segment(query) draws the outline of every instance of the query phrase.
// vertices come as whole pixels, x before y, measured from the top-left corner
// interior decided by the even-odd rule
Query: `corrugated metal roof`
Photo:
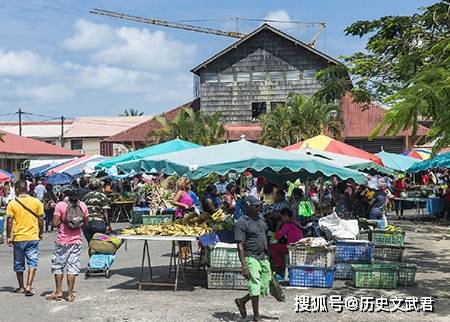
[[[81,154],[79,152],[70,150],[50,144],[45,143],[31,138],[20,136],[10,133],[4,131],[0,131],[0,132],[5,134],[2,138],[3,142],[0,140],[0,154],[8,154],[31,155],[38,156],[42,155],[49,156],[78,156]]]
[[[133,116],[129,117],[121,116],[115,117],[79,117],[75,119],[72,125],[65,134],[65,138],[101,137],[109,137],[137,125],[147,121],[153,117],[151,116]]]
[[[36,138],[58,138],[61,134],[61,123],[53,121],[51,122],[22,122],[22,135],[27,137]],[[0,130],[19,135],[19,122],[0,122]],[[67,130],[71,125],[73,121],[64,121],[64,128]]]
[[[355,102],[351,94],[347,94],[341,101],[341,105],[344,125],[344,134],[345,138],[358,138],[360,137],[367,138],[375,127],[381,122],[386,112],[385,109],[373,103],[368,104]],[[422,136],[428,133],[429,129],[419,124],[418,132],[417,135]],[[400,132],[397,136],[411,135],[411,129]]]
[[[252,123],[250,124],[241,124],[237,125],[231,124],[225,125],[225,129],[227,130],[227,140],[234,141],[240,140],[242,136],[245,136],[245,139],[249,141],[257,141],[261,133],[262,129],[261,125],[257,123]]]
[[[151,119],[129,128],[116,134],[112,135],[104,141],[115,142],[150,142],[154,141],[154,138],[148,137],[149,133],[160,128],[161,126],[159,122],[155,119]],[[191,108],[195,110],[198,110],[200,106],[200,99],[195,99],[195,100],[177,107],[160,115],[165,117],[169,120],[173,120],[176,116],[179,110],[183,108]]]

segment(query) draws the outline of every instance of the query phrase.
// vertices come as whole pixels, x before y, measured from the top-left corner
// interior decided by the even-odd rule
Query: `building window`
[[[237,72],[237,74],[236,72],[237,82],[249,82],[250,80],[250,73],[246,72]]]
[[[252,120],[255,121],[257,120],[260,115],[266,113],[266,102],[253,102],[252,105]]]
[[[227,82],[232,82],[234,81],[234,77],[233,73],[222,73],[224,74],[220,74],[220,82],[226,83]]]
[[[313,69],[309,69],[311,70],[304,70],[303,73],[303,78],[306,79],[311,79],[315,78],[315,75],[317,71]]]
[[[205,73],[204,76],[204,81],[207,82],[218,82],[218,77],[217,73]]]
[[[264,72],[253,72],[252,75],[252,80],[255,82],[265,81],[266,79],[266,73]]]
[[[270,105],[271,111],[275,110],[276,108],[284,105],[286,103],[283,101],[273,101],[275,102],[270,102]]]
[[[270,71],[270,76],[272,81],[283,81],[284,79],[284,72],[282,71],[272,71],[271,73]]]
[[[300,80],[300,72],[298,70],[294,70],[292,71],[287,71],[286,74],[286,80],[289,81],[295,81]]]
[[[72,139],[71,142],[71,150],[82,150],[83,148],[83,143],[81,139]]]

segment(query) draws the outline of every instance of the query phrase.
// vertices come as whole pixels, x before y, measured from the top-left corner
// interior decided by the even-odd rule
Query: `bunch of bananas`
[[[174,222],[172,223],[167,223],[152,225],[143,225],[135,228],[123,229],[121,233],[124,235],[134,235],[157,236],[199,236],[213,232],[212,229],[205,224],[199,225],[184,225],[178,222]]]
[[[215,222],[220,222],[225,220],[226,218],[226,213],[221,209],[218,210],[212,214],[211,219]]]
[[[390,225],[386,226],[386,231],[389,233],[402,233],[403,231],[400,227],[393,225]]]

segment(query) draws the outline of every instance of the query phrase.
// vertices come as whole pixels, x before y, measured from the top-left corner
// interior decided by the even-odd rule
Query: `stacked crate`
[[[230,244],[220,243],[213,246],[207,246],[207,261],[208,265],[207,272],[207,284],[209,289],[247,289],[247,282],[242,273],[241,263],[240,263],[237,246],[236,244]]]
[[[352,264],[368,264],[372,263],[373,257],[373,251],[374,245],[370,241],[360,240],[339,240],[335,242],[336,248],[336,253],[335,260],[336,270],[335,279],[352,279],[353,274],[352,271]]]
[[[288,265],[289,279],[289,286],[314,287],[330,288],[333,286],[335,271],[334,261],[335,253],[335,246],[322,246],[316,247],[300,244],[288,245],[289,253],[289,261]]]

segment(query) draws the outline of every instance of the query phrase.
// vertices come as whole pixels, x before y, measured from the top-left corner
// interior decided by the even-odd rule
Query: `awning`
[[[424,171],[429,169],[438,168],[450,168],[450,152],[448,152],[435,156],[437,157],[420,162],[418,162],[411,166],[407,171],[408,172],[417,172]]]
[[[397,171],[404,172],[414,164],[418,162],[418,160],[414,158],[407,156],[399,154],[384,152],[386,151],[382,151],[376,154],[376,155],[380,157],[383,161],[384,165]]]
[[[89,162],[93,162],[95,161],[99,162],[108,159],[108,157],[106,157],[98,155],[93,155],[95,156],[86,156],[82,157],[61,165],[48,171],[47,174],[49,176],[58,173],[62,173],[64,172],[70,175],[75,176],[80,174],[83,173],[83,169]]]
[[[213,173],[222,175],[232,172],[242,173],[250,169],[266,177],[274,183],[281,183],[287,180],[304,179],[309,177],[322,175],[328,177],[335,175],[342,179],[352,179],[356,182],[362,184],[366,183],[366,176],[362,173],[339,166],[329,161],[306,155],[300,155],[285,151],[249,142],[245,140],[235,142],[210,146],[144,158],[144,159],[117,164],[118,170],[127,173],[132,171],[141,172],[147,172],[152,170],[163,171],[167,174],[174,174],[194,179],[200,179]]]
[[[5,170],[1,169],[0,170],[0,182],[6,182],[14,179],[15,178],[14,174],[11,173]]]

